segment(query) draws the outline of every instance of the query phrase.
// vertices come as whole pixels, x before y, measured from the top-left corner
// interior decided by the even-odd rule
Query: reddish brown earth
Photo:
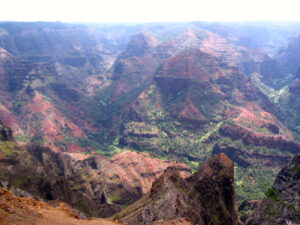
[[[50,204],[29,198],[19,197],[15,195],[3,188],[0,188],[0,224],[5,225],[73,225],[112,225],[125,224],[121,222],[116,220],[96,218],[80,219],[78,214],[68,206],[64,203],[58,202]],[[180,218],[173,220],[163,220],[153,223],[153,225],[191,225],[190,219],[184,218]]]
[[[23,111],[22,119],[27,121],[26,127],[26,131],[34,135],[38,135],[41,131],[44,135],[45,142],[44,146],[50,147],[53,151],[61,151],[58,147],[54,145],[54,140],[62,140],[65,134],[62,130],[68,130],[68,135],[69,135],[75,138],[81,138],[85,136],[81,129],[76,125],[66,118],[60,111],[56,109],[54,105],[41,94],[42,93],[35,92],[33,96],[31,101],[23,107],[22,111]],[[67,151],[82,151],[83,149],[73,144],[67,146]],[[27,122],[30,121],[30,123]]]
[[[200,111],[197,107],[194,106],[192,102],[188,101],[187,104],[182,110],[179,114],[178,118],[181,120],[197,122],[207,122],[208,120]]]
[[[10,192],[5,189],[1,188],[0,191],[0,223],[3,225],[44,225],[108,225],[121,224],[112,220],[104,219],[97,219],[95,218],[87,220],[79,219],[78,214],[63,203],[56,203],[56,206],[50,206],[49,204],[42,202],[29,198],[24,198],[16,196]]]
[[[153,223],[152,225],[192,225],[191,221],[187,218],[178,218],[180,219],[168,220],[164,220],[158,221]]]
[[[108,217],[120,211],[121,205],[133,203],[145,193],[149,191],[156,178],[160,176],[167,167],[172,166],[176,167],[184,178],[190,175],[190,168],[183,164],[150,157],[150,154],[127,151],[117,154],[113,157],[109,158],[99,155],[90,155],[78,153],[60,152],[54,152],[48,148],[37,146],[26,146],[21,147],[14,143],[12,139],[10,130],[8,128],[1,126],[0,167],[0,180],[6,182],[8,186],[18,188],[43,199],[64,201],[73,207],[77,208],[91,216],[97,216]]]
[[[249,129],[242,126],[226,124],[222,127],[221,127],[220,131],[222,135],[227,136],[233,139],[234,140],[241,139],[244,143],[248,145],[261,146],[266,146],[270,148],[277,148],[283,151],[288,151],[296,153],[300,151],[300,144],[296,143],[291,140],[286,138],[286,137],[279,135],[269,135],[257,132],[254,132]]]
[[[8,127],[13,131],[14,135],[21,134],[23,134],[24,133],[21,128],[17,117],[13,114],[12,113],[9,109],[2,104],[0,102],[0,115],[1,121],[4,125]]]
[[[111,158],[110,162],[111,162],[110,170],[107,172],[107,176],[113,178],[119,178],[121,183],[128,184],[134,186],[136,185],[142,188],[143,193],[149,192],[152,186],[152,184],[157,178],[163,174],[164,170],[171,166],[171,167],[175,167],[180,171],[180,175],[184,178],[188,177],[190,175],[190,168],[185,164],[168,161],[150,157],[150,153],[140,153],[129,151],[124,151],[124,152],[117,154]]]
[[[154,182],[150,192],[139,200],[118,214],[122,219],[132,225],[145,224],[150,224],[154,221],[161,220],[179,219],[185,217],[189,218],[193,224],[199,224],[203,225],[208,224],[217,225],[222,224],[235,225],[239,224],[235,207],[235,196],[233,183],[234,169],[233,162],[223,153],[209,159],[201,165],[198,171],[190,177],[183,179],[175,168],[170,167]]]
[[[157,75],[158,76],[166,76],[176,78],[180,78],[193,79],[203,81],[207,81],[210,79],[216,79],[222,74],[217,66],[219,62],[214,62],[213,57],[197,49],[191,49],[189,50],[183,51],[177,55],[166,60],[163,66]],[[208,67],[209,64],[209,69]],[[208,75],[209,72],[209,77]]]
[[[155,62],[153,57],[150,53],[151,49],[157,45],[157,40],[150,33],[144,32],[145,33],[140,33],[134,36],[128,44],[126,49],[119,56],[112,67],[112,78],[114,81],[109,89],[113,90],[112,91],[112,95],[110,97],[110,102],[114,101],[119,97],[133,90],[137,87],[141,85],[154,73],[155,69]]]

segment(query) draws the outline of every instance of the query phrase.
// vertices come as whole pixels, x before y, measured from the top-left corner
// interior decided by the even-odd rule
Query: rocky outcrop
[[[221,144],[215,144],[213,148],[212,154],[219,154],[222,152],[229,156],[230,158],[240,166],[246,168],[252,165],[258,164],[267,167],[281,167],[287,163],[291,158],[290,156],[277,154],[269,154],[265,153],[265,154],[257,152],[251,152],[244,149],[239,149],[233,145],[227,144],[223,144],[219,143]]]
[[[50,205],[46,203],[30,198],[19,197],[13,194],[4,188],[0,188],[0,223],[7,225],[19,225],[17,224],[28,225],[34,224],[41,225],[51,225],[55,224],[68,225],[91,225],[95,224],[102,225],[114,225],[121,224],[116,221],[105,219],[100,219],[92,218],[88,220],[86,219],[79,219],[80,215],[64,203],[60,202],[53,203]]]
[[[299,79],[295,79],[288,87],[289,88],[285,89],[285,93],[281,96],[280,101],[280,106],[283,111],[284,111],[285,115],[285,119],[287,122],[289,128],[290,128],[294,135],[297,141],[299,141],[300,139],[300,112],[299,114],[300,106],[300,91],[299,93],[300,87],[300,81]]]
[[[13,139],[12,135],[12,131],[9,128],[5,127],[0,121],[0,141],[12,141]]]
[[[156,220],[167,219],[173,219],[181,217],[187,217],[191,220],[193,224],[204,224],[227,225],[239,224],[235,207],[235,196],[233,182],[234,173],[233,168],[233,163],[224,153],[208,159],[193,176],[184,179],[180,177],[178,171],[174,168],[168,168],[161,177],[158,178],[153,184],[150,193],[119,214],[120,218],[130,224],[149,224]]]
[[[297,53],[300,48],[300,36],[299,36],[292,38],[288,44],[285,49],[284,48],[276,58],[280,65],[284,70],[285,74],[294,74],[296,75],[300,59],[299,55]]]
[[[0,223],[7,225],[30,225],[34,224],[39,225],[52,225],[56,224],[65,225],[119,225],[124,224],[116,219],[114,220],[110,219],[92,218],[86,219],[80,218],[81,215],[63,202],[53,202],[49,204],[30,198],[19,197],[13,194],[4,188],[0,188]],[[163,220],[155,222],[153,225],[191,225],[190,219],[186,218],[180,218],[173,220]]]
[[[180,170],[183,177],[189,176],[189,168],[183,164],[151,158],[149,154],[138,153],[127,151],[117,154],[111,159],[98,155],[85,155],[78,153],[55,153],[48,148],[30,145],[26,147],[19,147],[12,141],[8,128],[1,128],[1,133],[5,134],[2,139],[6,141],[0,143],[0,182],[5,186],[14,190],[22,190],[38,198],[46,200],[57,200],[65,202],[90,216],[96,216],[107,217],[117,213],[121,209],[120,205],[129,204],[135,201],[149,190],[154,180],[161,175],[166,168],[170,166],[174,166]]]
[[[175,167],[179,172],[181,177],[185,178],[190,175],[190,168],[184,164],[170,161],[162,160],[156,158],[152,158],[149,153],[140,153],[129,151],[125,151],[115,155],[110,159],[112,173],[107,176],[115,177],[113,178],[119,177],[121,183],[131,185],[137,188],[141,188],[142,192],[145,194],[150,191],[153,182],[164,173],[164,170],[169,167]],[[108,170],[108,174],[110,173]]]
[[[273,135],[275,134],[270,135],[253,131],[242,126],[231,124],[226,124],[220,128],[220,131],[221,135],[229,137],[234,140],[242,140],[244,144],[248,145],[257,146],[265,146],[269,148],[277,148],[281,150],[282,151],[287,151],[293,153],[295,153],[300,152],[300,144],[299,144],[280,135]]]
[[[266,193],[267,197],[260,203],[251,216],[247,219],[246,224],[249,225],[267,225],[276,224],[280,225],[291,224],[300,224],[300,210],[299,206],[300,202],[299,192],[300,188],[300,184],[299,180],[300,176],[300,155],[296,154],[286,167],[283,168],[277,176],[275,181],[273,187],[269,189]]]
[[[283,118],[275,104],[253,84],[253,80],[248,75],[255,73],[255,77],[265,76],[267,81],[281,75],[277,70],[278,64],[259,50],[250,48],[243,40],[232,40],[238,36],[237,30],[224,36],[208,31],[213,25],[193,23],[189,24],[106,25],[100,26],[53,23],[0,23],[0,119],[6,126],[10,126],[17,141],[38,144],[58,152],[103,152],[110,154],[111,145],[143,151],[149,151],[156,155],[172,158],[190,163],[196,169],[196,162],[204,160],[211,153],[225,152],[240,165],[248,168],[252,166],[259,170],[264,168],[255,165],[269,165],[265,168],[274,173],[290,154],[299,151],[299,146],[294,143],[291,133],[286,129],[284,120],[281,124],[277,118]],[[141,173],[120,170],[121,165],[113,167],[117,171],[126,171],[130,176],[116,174],[112,172],[112,181],[119,180],[137,184],[136,193],[149,191],[152,182],[164,167],[155,163],[159,170],[154,171],[147,166],[152,175],[148,174],[146,170]],[[299,110],[298,86],[297,81],[289,88],[288,98],[294,107],[289,107],[287,120],[296,135],[300,125],[292,120]],[[103,200],[108,196],[116,204],[125,199],[122,191],[115,195],[103,194]],[[126,168],[135,167],[126,161]],[[223,129],[229,122],[235,125]],[[271,92],[272,96],[277,99],[276,92]],[[227,142],[235,142],[231,145],[222,145]],[[94,161],[90,159],[91,165],[95,166]],[[217,150],[217,141],[221,144]],[[270,166],[274,159],[274,167]]]

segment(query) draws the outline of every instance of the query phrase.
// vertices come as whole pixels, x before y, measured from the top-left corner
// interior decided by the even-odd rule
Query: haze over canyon
[[[190,22],[182,23],[106,24],[43,22],[0,22],[0,224],[18,225],[36,224],[157,224],[244,225],[300,224],[300,46],[300,22]]]

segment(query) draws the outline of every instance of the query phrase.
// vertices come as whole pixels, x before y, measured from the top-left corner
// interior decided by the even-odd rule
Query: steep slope
[[[69,24],[57,22],[26,22],[22,23],[12,22],[2,22],[0,25],[1,32],[0,41],[0,47],[4,48],[9,52],[25,60],[39,62],[56,60],[71,66],[79,67],[87,63],[97,66],[100,69],[103,65],[106,56],[119,50],[119,47],[117,42],[110,41],[97,27],[88,26],[77,24]]]
[[[248,225],[254,225],[258,224],[263,225],[276,224],[280,225],[287,224],[300,224],[300,211],[299,206],[300,200],[299,196],[300,184],[299,180],[300,176],[300,155],[298,154],[291,160],[287,166],[283,168],[277,176],[275,181],[273,187],[268,190],[266,194],[267,198],[262,201],[257,207],[246,223]]]
[[[17,139],[23,142],[31,142],[50,147],[56,151],[83,151],[85,147],[92,146],[83,146],[90,132],[96,132],[99,128],[94,125],[98,116],[95,112],[101,110],[102,106],[94,97],[106,82],[105,72],[109,69],[119,50],[118,44],[113,40],[107,40],[99,29],[80,25],[72,25],[57,23],[0,23],[1,32],[0,41],[1,50],[0,69],[1,91],[0,103],[1,121],[12,128]]]
[[[274,103],[254,85],[248,74],[269,76],[269,80],[276,75],[272,60],[260,50],[251,48],[257,46],[242,40],[245,34],[235,33],[231,36],[210,24],[157,24],[135,25],[87,25],[52,23],[1,23],[0,50],[0,119],[5,125],[10,126],[16,139],[23,143],[30,142],[48,147],[57,152],[84,152],[102,154],[109,156],[119,152],[121,148],[130,148],[141,151],[148,151],[155,155],[188,163],[195,169],[199,161],[203,161],[211,155],[226,152],[237,164],[237,188],[239,198],[261,198],[267,186],[272,184],[275,173],[291,158],[291,154],[299,151],[299,145],[293,142],[293,136],[286,127],[284,122],[278,120],[284,118]]]
[[[287,48],[284,48],[276,58],[287,75],[288,74],[295,76],[297,72],[297,69],[299,65],[300,59],[298,54],[296,53],[299,51],[300,47],[300,36],[296,36],[291,40],[290,41],[286,47]]]
[[[299,108],[300,104],[299,100],[300,94],[299,92],[300,88],[300,79],[297,77],[290,85],[283,90],[281,94],[279,99],[279,103],[281,108],[285,114],[285,118],[288,126],[290,128],[294,135],[296,140],[299,141],[300,139],[300,112]]]
[[[113,225],[124,224],[119,221],[114,220],[95,218],[83,219],[79,219],[79,215],[75,211],[71,209],[65,204],[60,202],[48,204],[44,202],[42,202],[29,198],[19,197],[14,195],[5,189],[0,188],[0,223],[4,225],[30,225],[34,224],[39,225],[83,225]],[[179,219],[170,221],[160,221],[152,225],[162,224],[167,225],[189,225],[191,224],[188,219],[184,218]]]
[[[262,171],[261,164],[268,166],[265,172],[272,179],[279,170],[291,157],[291,153],[299,152],[300,146],[293,142],[293,137],[287,129],[278,119],[280,112],[274,103],[255,86],[250,79],[240,72],[237,68],[227,63],[226,57],[216,56],[201,49],[192,48],[182,51],[164,60],[162,64],[156,71],[152,83],[143,91],[137,97],[130,106],[128,114],[122,121],[120,145],[153,152],[159,155],[185,160],[193,166],[193,161],[203,161],[208,155],[225,151],[240,166],[243,183],[252,190],[250,195],[244,192],[248,197],[260,193],[257,197],[261,198],[266,185],[263,177],[262,172],[255,172],[255,176],[248,170],[243,168],[251,167],[256,171]],[[277,163],[271,164],[275,158]],[[218,148],[223,145],[228,147]],[[255,181],[250,184],[252,178]],[[272,181],[267,184],[271,185]]]
[[[279,90],[277,100],[279,106],[284,113],[284,120],[289,128],[293,133],[296,140],[299,141],[300,134],[299,127],[300,122],[299,105],[299,93],[300,81],[299,83],[300,75],[300,69],[299,67],[300,59],[297,54],[300,49],[300,36],[297,36],[290,41],[286,48],[283,49],[280,53],[275,59],[279,66],[282,71],[278,79],[281,79],[282,83]],[[273,84],[271,82],[272,87],[276,86],[276,79]]]
[[[90,216],[98,216],[107,217],[113,215],[121,209],[121,205],[132,203],[139,198],[145,193],[149,191],[153,181],[163,173],[164,169],[170,166],[174,166],[180,170],[183,177],[189,176],[189,169],[186,165],[152,158],[147,154],[143,154],[126,151],[115,155],[111,160],[102,156],[84,155],[77,153],[56,153],[47,148],[32,145],[24,147],[20,147],[12,140],[11,133],[8,128],[1,126],[0,159],[0,184],[4,186],[26,195],[29,194],[41,199],[50,200],[59,200],[67,203]]]
[[[34,224],[41,225],[51,225],[55,224],[66,225],[74,225],[78,224],[89,225],[96,224],[101,225],[108,225],[121,224],[119,223],[104,219],[94,219],[86,220],[80,219],[78,214],[63,203],[59,203],[55,206],[51,206],[43,202],[28,198],[24,198],[18,197],[14,195],[10,192],[5,189],[0,188],[0,223],[6,225],[19,225],[17,224],[28,225]]]
[[[150,193],[119,214],[120,218],[130,224],[149,224],[156,220],[167,219],[172,219],[180,217],[186,217],[190,218],[193,224],[232,224],[239,224],[235,207],[235,199],[233,183],[234,170],[233,169],[233,162],[229,160],[226,155],[221,154],[210,159],[204,163],[194,175],[184,180],[179,176],[178,171],[174,168],[168,168],[160,178],[154,182]]]
[[[289,39],[299,32],[300,24],[299,22],[265,22],[259,21],[261,22],[212,22],[208,23],[202,22],[193,22],[194,25],[198,26],[220,35],[226,39],[233,44],[262,50],[270,56],[277,55],[279,50],[288,43]]]

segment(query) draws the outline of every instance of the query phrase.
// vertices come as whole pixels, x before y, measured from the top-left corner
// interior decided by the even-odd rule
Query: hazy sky
[[[280,21],[300,21],[300,14],[299,12],[300,0],[179,0],[89,0],[1,0],[0,7],[1,11],[0,16],[0,21],[6,20],[27,21],[53,21],[76,22],[80,21],[91,22],[148,22],[171,21],[193,21],[197,20],[214,21],[232,21],[263,20],[267,21],[271,20]]]

